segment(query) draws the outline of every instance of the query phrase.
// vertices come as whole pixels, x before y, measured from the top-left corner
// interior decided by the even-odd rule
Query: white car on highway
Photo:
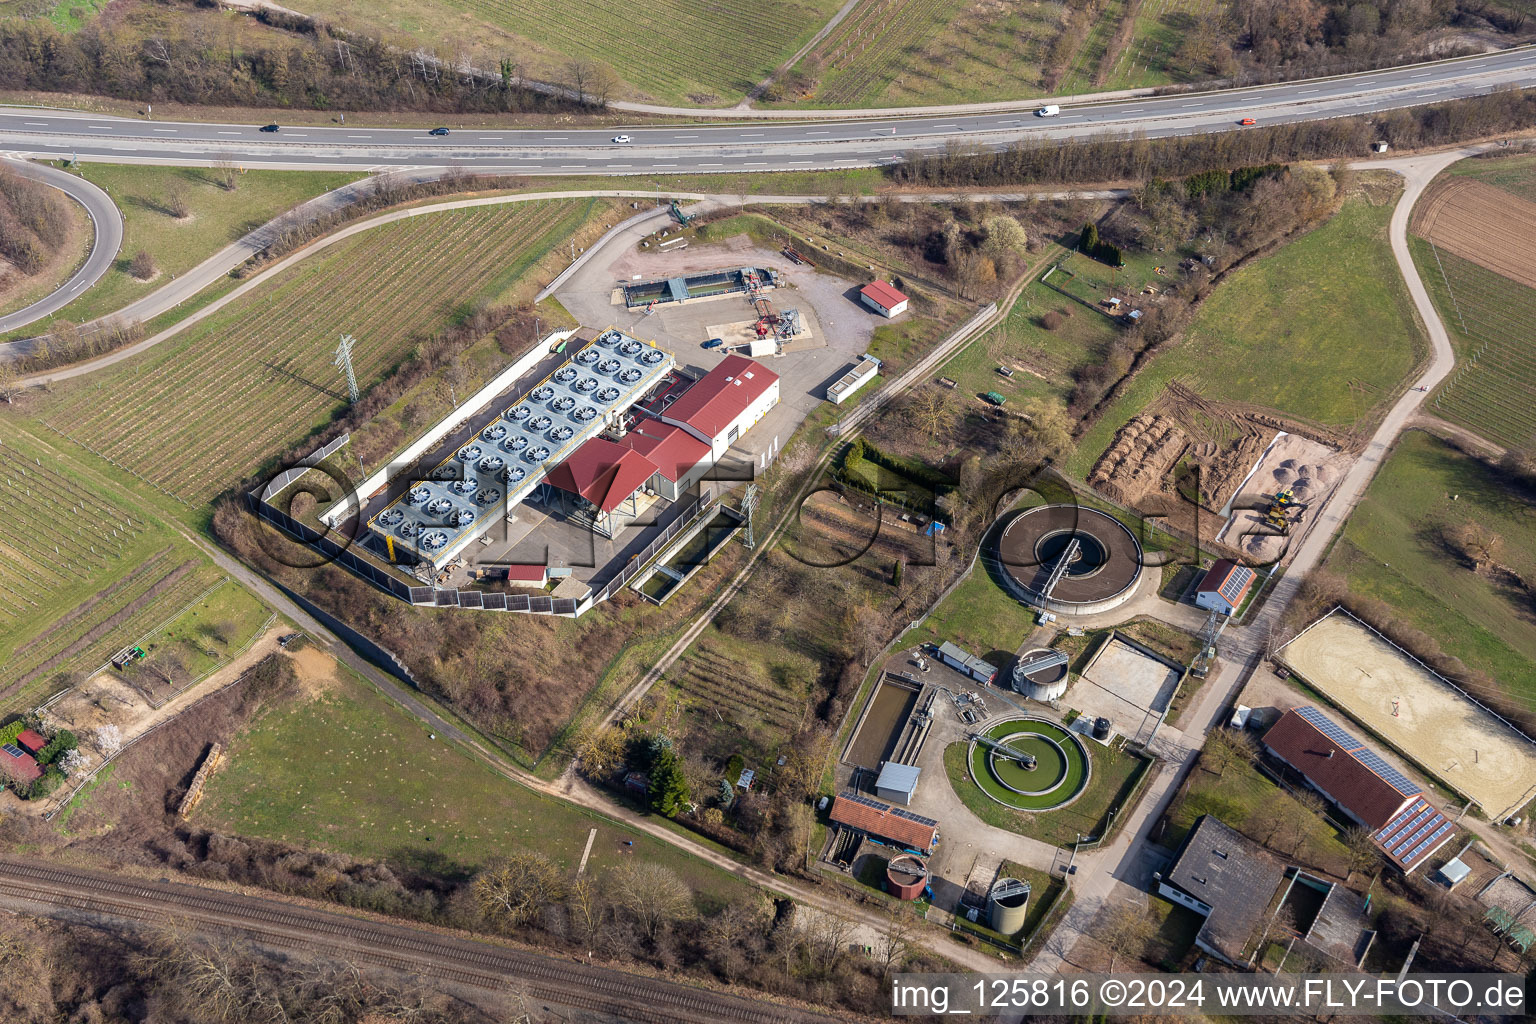
[[[1058,115],[1061,109],[1059,105],[1051,104],[1042,107],[1036,111],[1038,117],[1053,117]]]
[[[612,142],[618,144],[627,144],[632,142],[630,135],[620,135],[613,137]]]

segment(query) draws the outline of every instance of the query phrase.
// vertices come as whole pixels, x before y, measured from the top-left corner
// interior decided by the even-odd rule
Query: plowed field
[[[1414,210],[1412,229],[1414,233],[1429,239],[1438,247],[1527,286],[1536,287],[1536,204],[1479,181],[1453,177],[1434,184]]]

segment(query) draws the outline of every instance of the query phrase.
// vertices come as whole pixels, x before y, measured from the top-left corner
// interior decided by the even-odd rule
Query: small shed
[[[921,770],[916,766],[892,762],[883,762],[875,785],[876,797],[896,804],[909,805],[915,793]]]
[[[1453,889],[1468,878],[1471,873],[1471,868],[1457,857],[1452,859],[1437,870],[1440,879],[1447,889]]]
[[[27,728],[18,734],[16,744],[34,756],[46,747],[48,741],[36,731]]]
[[[1257,576],[1251,568],[1241,565],[1230,559],[1219,559],[1211,567],[1196,589],[1195,606],[1230,616],[1241,606]]]

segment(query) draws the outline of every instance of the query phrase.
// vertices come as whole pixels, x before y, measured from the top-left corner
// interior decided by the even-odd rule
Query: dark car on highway
[[[447,136],[450,130],[446,127],[438,127],[431,130],[428,134],[434,136]]]
[[[258,130],[262,132],[271,133],[275,133],[279,131],[279,125],[274,123],[262,127]]]

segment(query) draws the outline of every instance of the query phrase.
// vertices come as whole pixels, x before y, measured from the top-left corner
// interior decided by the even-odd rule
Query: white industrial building
[[[779,399],[779,375],[757,362],[744,356],[731,354],[660,414],[660,422],[678,427],[709,446],[711,461],[718,461],[735,441],[776,405]]]
[[[866,355],[861,357],[861,361],[827,388],[827,399],[834,404],[842,404],[847,398],[864,385],[877,376],[882,365],[881,361],[874,357]]]
[[[908,297],[887,282],[877,280],[863,287],[860,292],[861,299],[867,305],[888,318],[894,318],[907,310],[909,302]]]

